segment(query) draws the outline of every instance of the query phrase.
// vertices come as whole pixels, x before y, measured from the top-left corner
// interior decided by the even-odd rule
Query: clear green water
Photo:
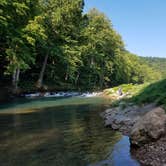
[[[65,99],[49,99],[27,100],[18,100],[10,104],[1,106],[0,111],[0,165],[3,166],[115,166],[113,165],[122,166],[133,166],[140,165],[130,156],[129,142],[127,137],[123,137],[120,133],[116,132],[104,127],[103,121],[99,115],[100,112],[106,109],[110,103],[109,100],[101,98],[69,98]]]

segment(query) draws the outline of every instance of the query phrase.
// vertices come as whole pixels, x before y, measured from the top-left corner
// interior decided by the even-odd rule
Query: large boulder
[[[157,140],[158,139],[162,136],[166,135],[166,117],[165,110],[164,110],[160,107],[158,107],[147,113],[135,123],[131,130],[130,136],[131,142],[131,144],[135,145],[140,146],[153,140]]]
[[[157,107],[153,104],[150,104],[143,107],[141,107],[134,105],[128,106],[125,108],[124,109],[121,103],[119,107],[115,107],[110,109],[107,109],[102,115],[102,116],[105,120],[105,126],[111,126],[112,129],[121,131],[124,135],[129,135],[134,124],[143,116],[148,112],[154,108],[155,107]]]

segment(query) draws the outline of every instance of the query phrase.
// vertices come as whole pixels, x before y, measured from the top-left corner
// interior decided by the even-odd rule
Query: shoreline
[[[115,107],[105,110],[101,115],[105,122],[105,126],[107,127],[111,127],[112,129],[120,132],[124,135],[128,136],[130,139],[130,143],[131,141],[131,132],[133,128],[133,126],[145,116],[149,113],[154,109],[159,108],[153,103],[141,107],[134,105],[123,108],[121,106],[117,107]],[[166,163],[166,157],[165,159],[166,153],[166,134],[161,137],[155,140],[151,140],[147,143],[143,144],[139,147],[131,144],[131,154],[139,161],[141,165],[150,166],[164,166]]]
[[[29,99],[46,98],[52,98],[56,97],[54,98],[61,97],[72,97],[76,96],[85,97],[93,97],[100,96],[102,92],[100,91],[74,91],[70,90],[66,91],[41,91],[27,92],[29,91],[25,92],[13,93],[12,92],[6,89],[5,90],[5,91],[0,93],[0,103],[7,103],[11,101],[16,98],[25,98]]]

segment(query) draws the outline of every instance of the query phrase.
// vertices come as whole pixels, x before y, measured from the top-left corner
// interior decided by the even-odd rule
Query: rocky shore
[[[151,104],[143,106],[142,107],[130,104],[125,108],[124,109],[121,103],[119,106],[114,108],[108,109],[104,112],[101,114],[105,121],[105,126],[113,128],[111,129],[117,130],[121,132],[125,135],[129,136],[131,144],[131,150],[132,154],[136,157],[141,164],[141,165],[148,166],[166,166],[166,116],[165,111],[161,107],[157,107],[155,104]]]
[[[131,148],[131,154],[140,162],[142,166],[166,166],[166,137],[162,137],[156,141],[151,142],[146,144],[145,145],[138,148]]]

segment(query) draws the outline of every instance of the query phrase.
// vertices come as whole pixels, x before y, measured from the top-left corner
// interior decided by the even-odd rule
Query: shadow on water
[[[24,98],[20,99],[15,99],[14,101],[7,104],[1,104],[0,107],[0,113],[20,113],[26,113],[38,111],[42,110],[44,108],[50,108],[60,106],[69,106],[76,105],[74,106],[91,104],[96,105],[110,105],[111,101],[109,98],[97,97],[83,98],[85,97],[57,97],[55,98],[42,98],[28,99]]]
[[[40,108],[40,111],[34,112],[27,114],[0,114],[0,160],[1,166],[40,166],[90,166],[88,165],[97,166],[104,166],[119,165],[119,158],[120,156],[122,164],[128,166],[129,162],[133,164],[132,166],[139,164],[136,161],[132,159],[129,153],[129,141],[119,133],[104,127],[102,120],[98,114],[106,108],[102,105],[89,105],[60,106],[48,108]]]
[[[65,99],[65,100],[69,98],[73,98],[71,97],[59,97],[51,98],[39,97],[29,98],[21,97],[17,98],[18,97],[14,98],[9,102],[4,104],[2,103],[0,103],[0,109],[13,109],[13,107],[17,107],[15,108],[23,106],[29,106],[34,104],[32,103],[42,102],[46,102],[47,100],[47,102],[60,100],[61,99]]]

